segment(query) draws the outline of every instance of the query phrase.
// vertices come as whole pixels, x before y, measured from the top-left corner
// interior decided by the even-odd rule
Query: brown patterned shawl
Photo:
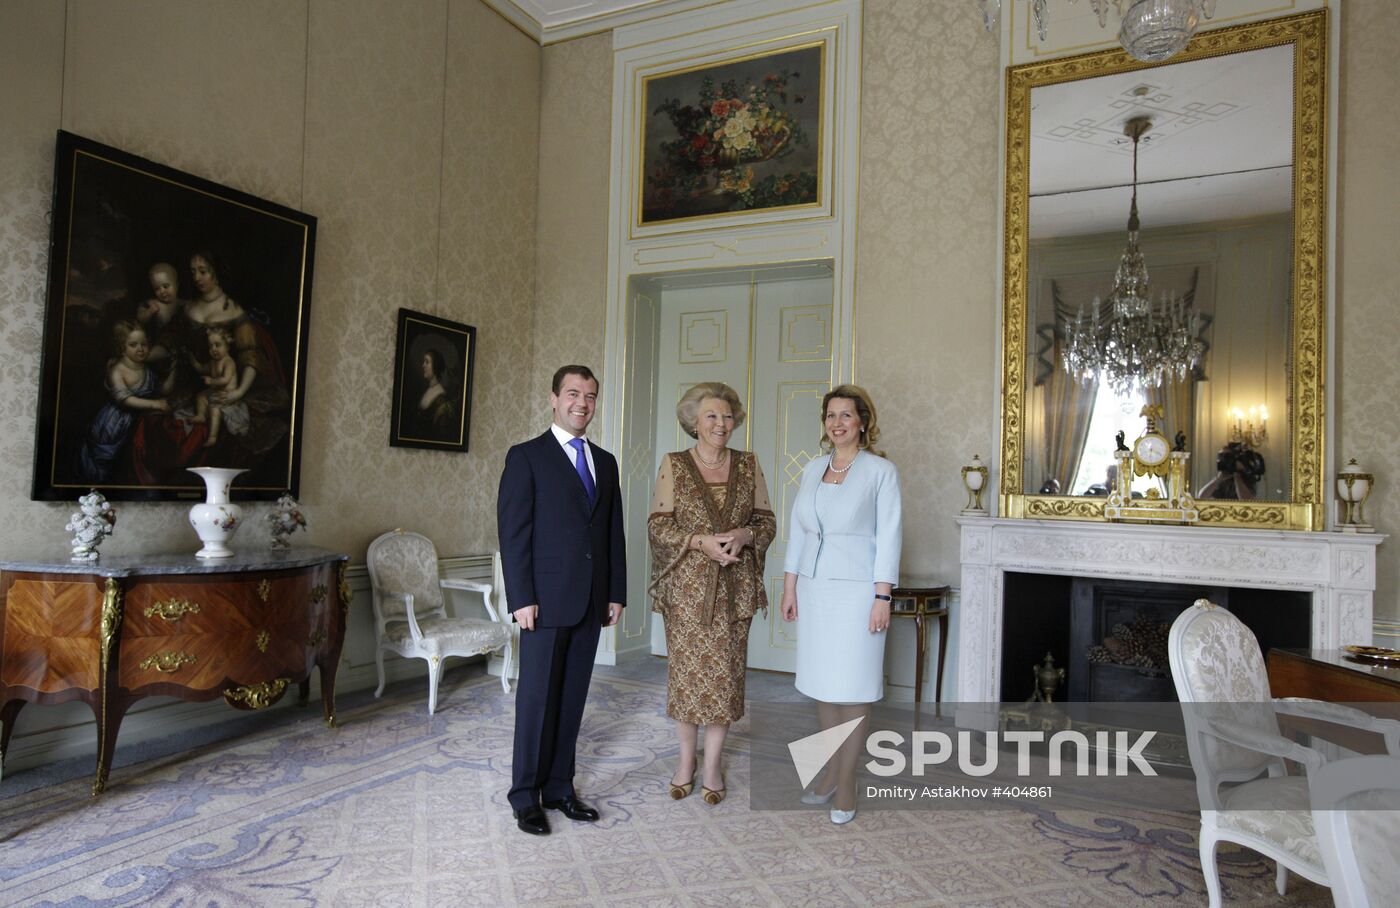
[[[652,553],[652,571],[648,592],[653,598],[653,610],[665,616],[672,610],[700,609],[702,622],[710,624],[719,612],[728,622],[748,618],[768,606],[763,577],[763,558],[776,533],[776,519],[770,505],[762,472],[753,453],[734,451],[729,476],[721,505],[704,481],[688,450],[668,454],[659,471],[647,527]],[[721,566],[700,551],[688,548],[691,535],[721,533],[744,526],[754,533],[753,546],[744,547],[736,564]]]

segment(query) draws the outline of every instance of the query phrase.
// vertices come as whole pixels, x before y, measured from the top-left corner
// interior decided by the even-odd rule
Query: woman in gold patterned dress
[[[718,804],[726,794],[720,759],[729,725],[743,716],[748,633],[753,615],[767,606],[763,580],[764,554],[775,536],[776,524],[760,467],[753,453],[730,451],[727,443],[746,415],[735,390],[719,382],[707,382],[692,387],[676,406],[679,423],[696,442],[695,447],[667,455],[659,471],[648,524],[653,561],[650,588],[654,610],[663,616],[668,650],[668,715],[676,721],[681,758],[669,788],[672,799],[684,798],[694,789],[699,725],[706,725],[702,793],[707,803]]]

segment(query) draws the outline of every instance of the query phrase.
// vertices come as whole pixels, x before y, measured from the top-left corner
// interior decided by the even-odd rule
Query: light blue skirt
[[[866,703],[883,699],[883,662],[887,630],[872,634],[868,628],[875,590],[873,582],[825,579],[817,580],[799,575],[796,590],[798,606],[797,631],[798,635],[796,689],[812,699],[833,703]]]

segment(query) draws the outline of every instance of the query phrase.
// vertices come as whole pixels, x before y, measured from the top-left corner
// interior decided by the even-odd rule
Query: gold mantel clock
[[[1146,428],[1129,449],[1120,449],[1114,454],[1117,465],[1117,480],[1105,503],[1103,516],[1110,521],[1137,522],[1194,523],[1199,519],[1199,512],[1189,487],[1189,452],[1173,450],[1156,423],[1162,416],[1162,406],[1146,405],[1140,413],[1146,418]],[[1132,499],[1131,487],[1133,476],[1156,476],[1163,487],[1151,487],[1143,498]]]

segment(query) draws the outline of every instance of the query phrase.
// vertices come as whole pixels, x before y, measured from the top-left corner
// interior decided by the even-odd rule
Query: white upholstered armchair
[[[1171,629],[1168,645],[1172,676],[1185,718],[1188,748],[1201,806],[1200,855],[1211,908],[1220,908],[1221,888],[1214,854],[1221,840],[1240,844],[1277,861],[1276,890],[1285,894],[1288,869],[1324,886],[1332,885],[1315,833],[1307,776],[1288,775],[1285,761],[1294,761],[1310,776],[1326,762],[1321,752],[1282,735],[1277,715],[1294,715],[1326,723],[1364,729],[1382,735],[1392,754],[1400,747],[1400,723],[1374,717],[1347,706],[1310,700],[1272,699],[1262,653],[1254,635],[1233,613],[1200,599],[1177,618]]]
[[[368,547],[367,564],[371,580],[376,636],[376,663],[379,683],[374,696],[381,696],[385,683],[383,658],[386,651],[408,658],[421,658],[428,662],[429,697],[428,714],[435,713],[438,686],[445,658],[481,655],[504,649],[502,687],[509,692],[513,639],[503,596],[490,584],[439,577],[437,552],[431,541],[417,533],[396,530],[377,537]],[[443,590],[459,590],[480,594],[489,619],[454,617],[449,612]],[[493,580],[500,577],[499,554],[494,557]]]
[[[1324,862],[1331,880],[1335,905],[1339,908],[1376,908],[1393,903],[1400,891],[1400,760],[1392,756],[1366,756],[1330,762],[1311,774],[1310,783],[1314,821]]]

